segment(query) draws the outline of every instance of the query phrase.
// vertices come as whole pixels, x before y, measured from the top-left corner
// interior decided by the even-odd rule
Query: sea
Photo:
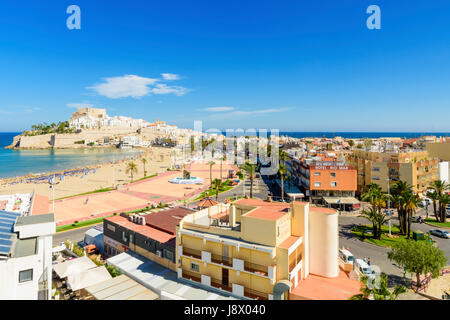
[[[78,149],[18,150],[4,149],[4,147],[11,144],[14,136],[21,134],[18,132],[0,132],[0,178],[12,177],[33,174],[64,170],[87,165],[91,165],[133,157],[133,155],[137,155],[138,150],[130,149],[106,148]],[[450,132],[361,132],[280,132],[279,135],[288,136],[296,138],[319,137],[333,138],[338,136],[351,139],[366,138],[397,137],[409,139],[410,138],[417,138],[425,135],[446,136],[450,136]]]
[[[63,149],[51,150],[53,149],[43,150],[13,150],[4,148],[12,143],[13,137],[19,134],[19,132],[0,132],[0,178],[7,178],[32,174],[36,174],[64,170],[80,167],[108,162],[121,160],[138,155],[141,151],[134,149],[105,148]]]

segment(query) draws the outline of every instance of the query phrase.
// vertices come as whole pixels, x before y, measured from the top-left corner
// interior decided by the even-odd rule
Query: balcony
[[[244,290],[244,296],[251,299],[258,300],[268,300],[268,294],[263,292],[251,289],[245,287]]]
[[[201,251],[199,250],[192,249],[184,247],[183,246],[182,253],[183,255],[192,257],[196,259],[201,260]]]
[[[182,270],[182,277],[189,280],[196,282],[201,283],[201,274],[196,272],[192,272],[184,270]]]
[[[236,266],[233,266],[233,258],[215,254],[211,254],[210,261],[205,261],[202,257],[202,251],[194,249],[183,247],[182,250],[182,255],[194,258],[205,262],[209,262],[220,265],[239,270]],[[252,263],[247,261],[243,261],[243,269],[240,270],[244,271],[258,275],[265,276],[265,277],[269,276],[269,267],[263,265]]]
[[[266,266],[248,262],[246,261],[244,261],[244,270],[248,272],[254,273],[265,276],[268,276],[268,267]]]

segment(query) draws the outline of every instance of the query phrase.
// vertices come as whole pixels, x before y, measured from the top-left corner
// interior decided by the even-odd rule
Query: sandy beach
[[[131,175],[126,173],[126,166],[132,160],[137,166],[137,173],[134,174],[133,180],[137,180],[144,177],[144,163],[140,160],[144,157],[147,161],[145,168],[148,176],[158,173],[165,172],[172,162],[171,155],[171,149],[167,148],[152,147],[151,149],[142,149],[143,153],[139,155],[133,155],[134,160],[129,159],[118,161],[114,164],[110,162],[97,165],[87,166],[79,169],[91,169],[87,175],[81,172],[73,175],[66,175],[63,180],[55,179],[54,197],[57,199],[113,186],[113,179],[116,186],[131,182]],[[35,192],[40,195],[48,197],[51,200],[53,196],[48,180],[38,183],[33,183],[19,182],[26,180],[27,177],[18,177],[14,178],[2,179],[0,183],[0,194],[27,193]],[[55,174],[60,172],[45,173],[45,175]]]

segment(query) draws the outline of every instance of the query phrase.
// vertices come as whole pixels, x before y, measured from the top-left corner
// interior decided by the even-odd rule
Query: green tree
[[[146,167],[145,168],[147,161],[145,158],[142,158],[141,161],[143,164],[144,174],[144,178],[147,174]]]
[[[218,199],[218,195],[221,190],[225,187],[225,184],[221,181],[222,180],[217,178],[213,180],[211,188],[215,191],[216,198],[216,202]]]
[[[284,201],[284,183],[285,177],[289,175],[289,172],[287,168],[284,163],[280,163],[278,170],[278,173],[280,177],[281,187],[281,199],[283,203]]]
[[[130,173],[131,175],[131,181],[133,181],[134,172],[135,173],[137,173],[138,172],[137,165],[132,161],[128,163],[126,169],[126,173]]]
[[[446,222],[446,208],[449,203],[450,205],[450,195],[448,194],[444,194],[439,197],[440,211],[440,221],[444,223]]]
[[[400,285],[396,285],[391,292],[388,288],[388,277],[385,273],[381,273],[380,276],[379,282],[376,286],[374,285],[369,285],[369,280],[368,276],[364,276],[360,279],[363,284],[361,289],[361,293],[351,297],[350,300],[367,300],[371,299],[376,300],[396,300],[399,295],[403,293],[407,290],[404,286]]]
[[[373,237],[377,239],[381,239],[382,231],[382,227],[385,223],[389,221],[389,219],[385,212],[379,211],[373,207],[371,207],[371,208],[367,210],[363,210],[359,217],[363,217],[369,220],[372,224],[373,233]]]
[[[433,209],[434,215],[437,221],[439,221],[437,210],[437,202],[439,199],[439,195],[436,191],[432,190],[434,191],[429,191],[426,193],[426,197],[433,201]]]
[[[210,183],[212,187],[212,168],[214,164],[215,166],[215,162],[214,161],[210,161],[209,163],[208,161],[208,164],[210,168]]]
[[[434,278],[438,277],[442,268],[444,268],[447,262],[447,259],[444,252],[432,243],[429,241],[401,240],[392,245],[391,251],[388,253],[388,257],[391,261],[395,261],[400,267],[404,267],[410,272],[416,275],[417,286],[420,287],[420,276],[422,275],[427,276],[430,272],[433,279]]]
[[[256,170],[256,166],[255,164],[251,164],[247,162],[241,168],[242,170],[248,174],[250,181],[250,198],[254,197],[253,196],[253,186]]]
[[[348,143],[350,147],[353,147],[355,144],[354,140],[349,140]]]

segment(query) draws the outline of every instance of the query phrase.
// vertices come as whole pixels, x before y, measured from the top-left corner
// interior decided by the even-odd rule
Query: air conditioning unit
[[[157,250],[156,253],[158,257],[162,257],[162,251],[161,250]]]

